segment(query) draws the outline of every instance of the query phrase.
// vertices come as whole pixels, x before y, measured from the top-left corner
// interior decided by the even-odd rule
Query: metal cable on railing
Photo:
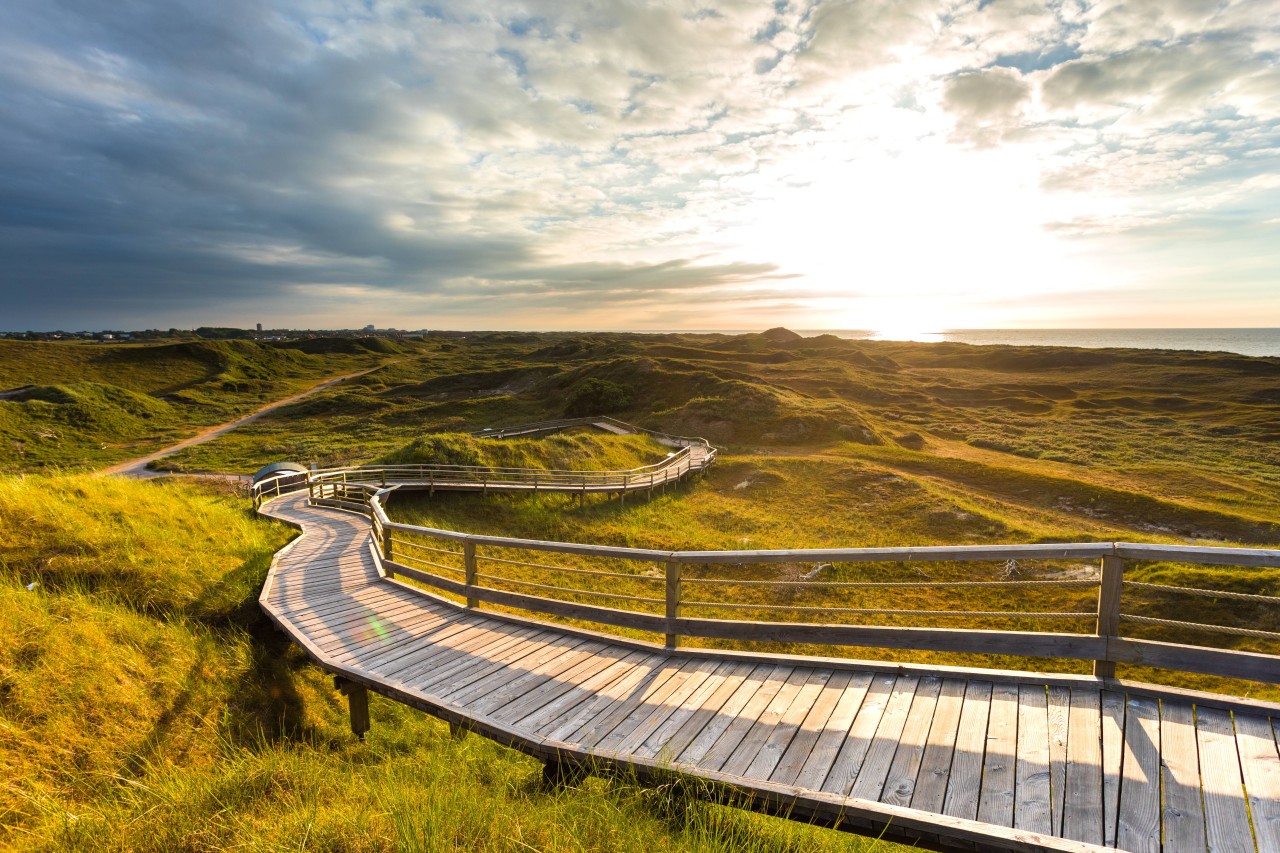
[[[683,578],[681,583],[703,585],[742,586],[801,586],[807,588],[836,589],[891,588],[932,588],[937,589],[987,587],[1098,587],[1099,580],[1049,580],[1027,581],[965,581],[849,582],[832,582],[797,580],[791,581],[749,580],[694,578]]]
[[[661,605],[665,604],[665,599],[653,598],[570,588],[560,587],[498,576],[483,574],[476,574],[477,579],[510,584],[527,588],[573,595],[579,595],[597,598],[646,603]]]
[[[421,558],[405,555],[399,555],[398,559],[408,561],[459,574],[466,574],[465,569],[450,566]]]
[[[461,556],[463,552],[449,549],[445,549],[428,546],[393,537],[391,541],[396,544],[418,549],[437,553]]]
[[[1156,618],[1120,613],[1120,621],[1124,622],[1174,628],[1191,631],[1200,631],[1273,640],[1280,640],[1280,632],[1275,632],[1253,629],[1214,625]]]
[[[757,611],[787,611],[852,615],[917,615],[978,618],[1083,619],[1096,619],[1096,612],[1032,612],[1010,611],[958,611],[919,609],[859,608],[804,606],[781,604],[764,605],[701,601],[681,601],[684,607],[697,607]]]
[[[1274,596],[1187,587],[1179,587],[1134,581],[1124,581],[1124,586],[1134,588],[1211,598],[1215,598],[1271,604],[1280,604],[1280,597]]]
[[[681,450],[657,464],[619,473],[418,466],[353,467],[306,475],[313,502],[370,514],[375,553],[383,557],[387,577],[400,574],[465,598],[467,608],[489,604],[662,634],[671,648],[682,636],[740,641],[794,642],[1093,660],[1095,676],[1115,677],[1117,663],[1133,663],[1227,677],[1280,682],[1275,656],[1234,649],[1187,645],[1121,634],[1121,623],[1146,625],[1190,633],[1199,631],[1276,641],[1280,632],[1163,619],[1120,612],[1124,590],[1185,595],[1267,605],[1280,604],[1280,597],[1123,580],[1126,561],[1162,559],[1209,565],[1241,565],[1280,568],[1280,551],[1218,547],[1138,545],[1123,542],[945,546],[782,549],[750,551],[665,551],[477,535],[390,522],[381,497],[407,480],[423,490],[448,482],[479,490],[514,484],[571,492],[590,488],[645,491],[710,463],[716,452],[700,440],[682,440]],[[938,590],[1028,590],[1097,589],[1097,611],[948,610],[902,607],[838,607],[776,602],[764,604],[685,599],[681,589],[688,586],[778,589],[788,597],[801,590],[820,593],[859,590],[911,593]],[[699,566],[795,563],[856,564],[1100,559],[1098,576],[1047,579],[943,580],[754,580],[719,577],[682,577]],[[479,572],[482,563],[568,576],[619,581],[665,584],[665,598],[575,588]],[[534,551],[646,564],[645,574],[587,569],[476,553],[479,547],[499,549],[499,553]],[[997,620],[997,625],[1036,620],[1095,622],[1087,629],[1056,633],[1051,629],[946,627],[952,619]],[[883,621],[838,621],[821,617],[923,617],[923,628],[906,628]],[[462,551],[392,537],[392,530],[462,545]],[[689,611],[758,614],[753,617],[689,617]],[[437,554],[462,559],[463,569],[425,558]],[[255,499],[282,490],[279,483],[254,488]],[[581,599],[627,603],[627,608],[591,604]],[[695,464],[689,447],[706,447]],[[666,568],[658,578],[650,572],[654,563]]]
[[[625,573],[578,569],[544,564],[532,563],[501,558],[485,555],[476,558],[483,562],[491,562],[545,570],[561,573],[632,580],[659,582],[665,583],[665,577],[657,577]]]

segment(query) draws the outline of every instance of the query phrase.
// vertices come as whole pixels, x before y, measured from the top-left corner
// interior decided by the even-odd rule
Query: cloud
[[[827,326],[824,293],[924,285],[881,275],[874,240],[931,251],[982,259],[1005,253],[999,227],[956,226],[967,210],[1004,224],[1000,206],[1076,249],[1089,240],[1101,259],[1128,233],[1212,211],[1261,217],[1249,180],[1280,171],[1279,11],[1266,2],[969,3],[808,0],[773,4],[664,0],[567,5],[549,0],[353,4],[338,0],[149,0],[121,5],[75,0],[15,0],[0,11],[0,326],[174,324],[219,323],[266,311],[295,312],[299,292],[309,294],[316,318],[342,323],[359,300],[397,299],[405,326],[463,308],[518,324],[527,308],[563,319],[588,301],[600,323],[612,307],[657,314],[661,302],[700,293],[717,311],[804,304]],[[1257,235],[1247,251],[1265,260],[1277,251]]]
[[[956,118],[955,138],[980,147],[990,147],[998,144],[1005,135],[1019,126],[1024,106],[1031,96],[1032,88],[1017,71],[1003,68],[994,68],[961,75],[946,81],[943,93],[943,107]]]

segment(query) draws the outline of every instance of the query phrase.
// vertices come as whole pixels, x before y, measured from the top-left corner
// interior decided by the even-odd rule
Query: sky
[[[490,0],[482,3],[308,0],[8,0],[0,6],[0,329],[188,328],[211,325],[317,328],[658,329],[848,328],[909,331],[953,328],[1280,327],[1280,2],[1079,2],[872,0],[795,2]]]

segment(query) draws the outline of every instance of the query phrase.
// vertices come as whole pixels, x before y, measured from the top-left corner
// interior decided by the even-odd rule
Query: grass
[[[324,341],[308,341],[314,353],[245,341],[202,341],[152,345],[111,345],[0,341],[0,392],[9,392],[0,397],[0,469],[32,471],[102,465],[150,452],[182,439],[202,427],[224,422],[314,385],[318,380],[375,366],[393,355],[406,356],[409,351],[395,344],[395,354],[381,348],[319,347]]]
[[[373,729],[362,743],[346,730],[345,710],[325,675],[271,627],[255,603],[271,554],[290,537],[283,527],[251,517],[241,494],[195,484],[118,481],[75,475],[0,478],[0,701],[0,835],[7,850],[180,850],[525,851],[841,851],[898,849],[889,845],[700,802],[686,804],[668,787],[643,786],[624,779],[591,778],[566,790],[544,790],[537,761],[478,737],[451,738],[446,726],[404,706],[372,696]]]
[[[1161,518],[1176,527],[1182,507],[1164,507],[1136,494],[1140,513],[1108,490],[1067,492],[1095,513],[1084,517],[1062,506],[1056,493],[1014,470],[1006,483],[991,477],[979,488],[913,472],[897,458],[908,451],[853,445],[844,456],[725,456],[705,479],[647,499],[578,502],[571,496],[497,496],[397,493],[388,506],[393,518],[414,524],[486,534],[666,550],[738,550],[1074,541],[1169,541],[1168,533],[1143,529],[1142,521],[1127,522],[1120,510],[1133,513],[1133,519]],[[1065,587],[1004,590],[905,588],[840,590],[730,586],[688,586],[684,595],[701,601],[749,604],[771,608],[753,613],[685,605],[686,616],[1041,631],[1091,632],[1096,603],[1096,587]],[[485,547],[480,550],[482,573],[513,580],[659,599],[663,597],[663,566],[651,562],[581,557]],[[1088,672],[1089,662],[871,649],[694,640],[693,645],[955,665]],[[1129,591],[1125,611],[1186,621],[1187,605],[1195,605],[1195,621],[1280,631],[1280,608]],[[836,564],[822,571],[820,580],[894,582],[1002,580],[1010,569],[1004,561],[978,562]],[[1131,563],[1127,576],[1132,580],[1280,596],[1280,578],[1275,570],[1152,563]],[[791,607],[1080,612],[1081,619],[1044,622],[1017,616],[972,618],[800,613]],[[1121,666],[1121,677],[1263,698],[1280,698],[1276,687],[1195,675]],[[818,568],[813,562],[747,563],[685,568],[685,578],[793,581]],[[1166,628],[1125,626],[1127,636],[1276,653],[1275,642],[1211,635],[1188,637]],[[1043,560],[1022,562],[1016,569],[1021,580],[1096,580],[1097,561]],[[635,576],[635,581],[595,581],[534,565],[618,572]],[[661,613],[661,604],[627,604],[566,592],[561,598]],[[520,585],[489,579],[485,584],[521,593]],[[397,557],[412,565],[419,552],[400,547]],[[436,555],[429,559],[462,568],[460,558]],[[438,546],[437,542],[402,532],[400,539]],[[1260,538],[1257,526],[1241,522],[1238,530]]]
[[[602,395],[622,419],[675,433],[705,435],[725,451],[706,479],[627,504],[562,497],[396,496],[390,506],[399,518],[478,532],[670,549],[713,549],[1110,540],[1274,546],[1280,533],[1280,361],[1216,354],[931,345],[763,335],[485,335],[385,348],[307,342],[305,351],[239,343],[144,347],[0,342],[0,388],[38,386],[0,403],[0,466],[9,471],[97,465],[134,455],[330,376],[396,360],[173,458],[181,470],[250,472],[273,460],[335,465],[383,459],[619,468],[652,461],[666,451],[641,440],[583,433],[538,441],[480,442],[458,433],[561,416],[579,390],[625,386],[628,395]],[[272,553],[290,534],[249,515],[244,497],[188,484],[125,483],[69,474],[0,478],[0,764],[3,843],[20,849],[663,850],[859,850],[875,846],[859,839],[708,805],[665,811],[660,793],[625,781],[595,779],[560,793],[541,790],[535,761],[477,738],[450,740],[443,725],[375,696],[369,741],[351,739],[339,699],[323,674],[267,624],[255,602]],[[1278,595],[1276,571],[1139,563],[1132,578]],[[1002,565],[880,565],[826,569],[825,580],[997,577]],[[884,603],[993,609],[1015,601],[968,593],[847,597],[850,607]],[[1280,629],[1273,611],[1193,601],[1195,618]],[[848,655],[994,666],[1044,666],[1044,661],[849,650]],[[1090,609],[1093,592],[1066,589],[1016,601],[1036,609]],[[792,564],[717,568],[725,577],[794,578],[816,567]],[[1180,675],[1178,684],[1276,699],[1276,689]],[[1093,567],[1052,560],[1018,567],[1026,577],[1077,577]],[[1134,594],[1139,613],[1189,612],[1187,602]],[[760,588],[737,587],[723,594],[784,608],[810,599],[765,597]],[[661,584],[638,578],[610,588],[661,597]],[[1141,627],[1141,636],[1216,643]],[[1120,674],[1147,681],[1169,676],[1129,667]],[[659,567],[619,563],[618,568],[645,577]],[[513,578],[535,578],[534,570],[508,565]]]

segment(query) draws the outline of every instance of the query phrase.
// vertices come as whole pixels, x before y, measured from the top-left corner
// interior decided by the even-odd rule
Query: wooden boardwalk
[[[935,847],[1011,850],[1241,851],[1280,853],[1280,707],[1085,677],[948,669],[671,648],[465,609],[381,575],[367,518],[338,509],[310,506],[305,492],[276,497],[262,512],[300,527],[304,533],[278,554],[260,600],[267,613],[323,667],[348,681],[402,701],[553,763],[593,762],[602,769],[628,767],[644,775],[672,769],[750,794],[758,808]]]

